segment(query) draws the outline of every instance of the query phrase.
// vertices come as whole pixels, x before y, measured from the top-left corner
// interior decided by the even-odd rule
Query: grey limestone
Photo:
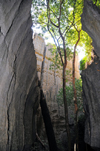
[[[28,144],[29,145],[33,143],[33,140],[31,132],[33,128],[32,125],[32,121],[27,125],[28,119],[32,119],[34,117],[35,113],[33,115],[34,106],[36,105],[37,106],[36,102],[36,98],[38,100],[37,96],[39,96],[37,84],[36,58],[35,53],[33,46],[31,26],[32,26],[31,15],[31,5],[32,1],[30,0],[0,0],[0,151],[18,151],[16,150],[22,151],[23,147]],[[26,104],[32,104],[30,105],[32,106],[28,105],[26,108]],[[29,112],[31,113],[33,114],[29,114]],[[30,95],[32,93],[31,97]],[[28,140],[27,142],[25,141]]]

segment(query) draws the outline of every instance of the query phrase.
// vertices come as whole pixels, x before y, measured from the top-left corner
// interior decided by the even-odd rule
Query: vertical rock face
[[[65,118],[64,109],[63,105],[61,106],[58,105],[57,100],[57,95],[59,90],[62,86],[62,70],[57,70],[55,71],[51,69],[51,70],[49,69],[51,64],[52,64],[52,56],[50,50],[54,48],[53,47],[52,45],[45,46],[45,42],[43,38],[42,37],[35,34],[34,39],[34,47],[37,59],[37,67],[38,75],[40,78],[41,71],[41,67],[43,55],[44,49],[46,46],[46,53],[44,69],[43,76],[43,90],[46,98],[47,104],[49,108],[51,118],[55,133],[57,140],[59,136],[65,129]],[[77,79],[80,77],[79,70],[78,65],[79,67],[78,56],[76,56],[75,71],[75,75]],[[70,113],[69,113],[70,124],[73,124],[73,119],[70,115],[73,114],[74,114],[74,109],[70,107],[69,106]],[[72,60],[68,60],[67,69],[68,70],[70,69],[72,72]],[[70,76],[68,78],[67,76],[68,82],[69,82],[73,81],[72,80]],[[39,124],[37,125],[41,125],[43,124]],[[49,59],[50,57],[51,59],[51,60]],[[40,122],[40,119],[39,120]]]
[[[93,5],[92,1],[86,0],[84,0],[84,7],[82,17],[82,29],[86,31],[93,40],[93,45],[95,49],[95,52],[96,50],[98,56],[100,56],[100,39],[99,41],[100,37],[100,9],[95,5]]]
[[[83,88],[83,98],[85,111],[86,115],[85,132],[85,142],[89,144],[91,146],[95,148],[99,148],[100,151],[100,59],[99,61],[100,53],[100,9],[96,7],[93,3],[87,0],[84,0],[84,7],[82,17],[82,24],[83,30],[85,30],[93,40],[93,45],[96,52],[99,57],[98,58],[98,59],[93,62],[87,69],[82,72]]]
[[[45,48],[46,47],[45,64],[44,66],[43,79],[43,90],[46,96],[46,99],[48,103],[51,100],[56,100],[56,96],[58,92],[58,91],[62,86],[62,69],[60,70],[56,69],[54,72],[54,69],[51,69],[50,71],[50,66],[52,65],[53,57],[50,51],[51,50],[53,49],[53,46],[51,45],[46,46],[43,38],[40,36],[36,34],[35,33],[33,44],[34,42],[34,47],[37,59],[37,66],[38,76],[40,79],[41,70],[41,66],[43,57],[43,53]],[[79,69],[79,63],[78,56],[76,56],[75,69],[75,76],[78,80],[80,78]],[[68,70],[72,71],[72,59],[67,61],[67,66],[66,70]],[[72,80],[71,76],[67,76],[68,83],[72,81]]]
[[[4,0],[1,0],[0,3],[0,150],[3,151],[22,151],[23,146],[29,144],[27,145],[32,144],[33,139],[32,136],[32,122],[34,123],[32,120],[34,116],[35,110],[34,106],[36,105],[37,107],[36,99],[38,100],[37,94],[38,94],[36,67],[36,60],[35,53],[33,48],[32,39],[31,26],[32,24],[30,12],[31,8],[31,0],[12,0],[8,1]]]
[[[92,63],[87,69],[82,72],[83,89],[83,95],[84,107],[86,115],[85,130],[85,142],[91,146],[96,148],[100,148],[100,60],[96,60],[98,61]]]

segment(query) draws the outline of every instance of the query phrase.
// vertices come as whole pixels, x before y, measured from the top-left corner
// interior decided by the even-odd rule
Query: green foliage
[[[62,70],[62,65],[60,57],[57,51],[57,49],[55,45],[52,45],[52,48],[48,50],[51,52],[52,58],[50,58],[48,59],[52,62],[49,69],[52,70],[56,70],[58,69]]]
[[[81,19],[81,15],[83,11],[83,0],[77,0],[75,5],[74,14],[75,14],[74,17],[74,23],[75,23],[73,27],[68,31],[67,36],[67,44],[72,46],[75,45],[78,38],[77,30],[81,30],[81,31],[80,33],[80,37],[79,46],[83,48],[84,51],[85,49],[86,56],[89,58],[86,60],[90,60],[91,58],[91,52],[93,47],[92,44],[92,40],[86,32],[80,29],[82,29]],[[72,22],[73,18],[73,10],[70,14],[69,18]]]
[[[75,79],[75,83],[77,94],[77,99],[78,111],[82,111],[83,109],[82,93],[82,80],[80,79]],[[73,86],[71,82],[69,85],[66,85],[66,95],[68,103],[68,106],[72,106],[70,105],[74,106],[73,96],[74,98],[73,90]],[[61,106],[63,105],[63,89],[61,88],[58,93],[57,98],[58,105]]]
[[[81,21],[81,15],[83,11],[83,0],[64,0],[61,8],[60,25],[61,32],[64,33],[63,36],[66,35],[65,39],[67,54],[68,56],[69,50],[68,52],[69,48],[71,50],[75,44],[78,38],[77,30],[81,30],[80,37],[79,46],[83,47],[83,51],[84,49],[86,52],[87,60],[90,60],[91,58],[92,43],[92,39],[89,37],[87,33],[82,30],[81,31],[82,26]],[[53,26],[51,22],[48,23],[47,9],[47,5],[45,0],[33,0],[33,9],[31,10],[35,10],[33,14],[32,12],[33,23],[35,27],[35,24],[39,24],[40,25],[36,28],[40,27],[42,27],[41,28],[44,34],[47,30],[47,25],[49,25],[49,29],[52,34],[54,39],[55,39],[56,47],[59,46],[62,48],[63,47],[62,43],[63,44],[62,40],[59,34],[59,30],[57,27]],[[60,0],[49,0],[50,4],[50,17],[52,22],[57,26],[58,26],[58,21],[60,9]],[[96,4],[96,5],[100,5],[98,0]],[[57,43],[57,39],[59,39],[59,44]],[[94,4],[96,1],[97,0],[93,0]],[[63,56],[63,51],[61,53]],[[57,49],[54,50],[57,51]],[[55,54],[57,54],[56,51]],[[73,26],[72,24],[73,21]],[[59,60],[58,57],[57,59]],[[56,58],[56,55],[55,56]]]
[[[70,76],[71,77],[72,76],[71,69],[67,69],[69,70],[66,70],[66,82],[68,82]]]
[[[57,50],[56,46],[54,45],[53,44],[51,49],[48,50],[51,52],[52,58],[49,58],[50,61],[51,59],[52,64],[51,64],[49,69],[52,70],[50,69],[55,70],[59,69],[62,70],[62,64],[61,59]],[[67,46],[67,58],[68,60],[72,59],[73,55],[73,53]],[[62,47],[61,50],[60,48],[61,52],[63,58],[64,60],[64,53]],[[70,70],[65,72],[68,72],[66,73],[71,72]],[[48,45],[49,45],[49,44],[48,43]],[[69,74],[67,74],[67,75],[68,75]]]
[[[88,50],[86,49],[85,53],[85,57],[80,61],[80,69],[81,71],[85,69],[85,65],[87,61],[89,63],[91,60],[91,53],[92,51],[91,50],[93,49],[92,45],[90,45],[87,41],[87,47],[90,46],[89,48],[92,48]],[[90,40],[91,40],[91,39],[90,38]]]
[[[96,6],[100,8],[100,1],[98,0],[92,0],[94,5],[95,3],[96,5]]]
[[[81,72],[83,70],[85,70],[86,58],[84,57],[80,62],[80,68]]]
[[[44,26],[43,28],[41,22],[39,22],[39,16],[42,12],[44,9],[46,12],[46,5],[45,0],[33,0],[32,3],[31,13],[32,15],[33,27],[34,29],[34,27],[38,29],[41,28],[42,28],[42,32],[44,33],[46,31]]]

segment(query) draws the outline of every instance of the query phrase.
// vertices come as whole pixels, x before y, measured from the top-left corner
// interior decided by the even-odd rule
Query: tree
[[[56,50],[56,51],[55,59],[57,63],[57,57],[59,53],[60,59],[60,64],[62,65],[63,71],[63,98],[65,110],[65,119],[66,129],[68,136],[68,141],[69,151],[70,151],[71,147],[70,146],[70,132],[68,118],[68,109],[66,95],[66,90],[65,92],[66,84],[66,70],[68,55],[68,49],[69,45],[71,50],[72,45],[76,45],[74,46],[73,65],[73,86],[75,102],[76,121],[77,123],[77,99],[75,87],[75,54],[77,45],[79,44],[82,45],[84,41],[85,43],[85,47],[90,49],[91,44],[88,39],[88,42],[86,43],[85,41],[87,37],[89,39],[87,35],[82,31],[81,30],[81,18],[80,16],[82,12],[83,2],[82,0],[47,0],[46,3],[42,1],[42,4],[40,7],[40,2],[37,0],[39,5],[38,10],[39,8],[40,13],[41,13],[38,18],[38,23],[41,24],[43,31],[48,30],[52,37],[55,43],[57,49]],[[78,41],[76,37],[76,36],[78,32]],[[42,6],[44,6],[44,9],[41,9],[41,7]],[[89,46],[89,47],[86,46],[90,45]]]
[[[78,34],[78,39],[76,43],[74,48],[73,61],[73,88],[74,94],[75,114],[75,120],[76,134],[77,135],[76,139],[76,143],[77,145],[76,150],[78,150],[78,138],[77,121],[77,109],[78,111],[77,104],[77,100],[75,84],[75,53],[77,45],[80,39],[80,31],[82,30],[78,30],[75,26],[74,21],[75,23],[75,14],[74,9],[73,14],[72,16],[70,14],[68,17],[68,9],[64,8],[64,1],[62,0],[62,1],[60,0],[59,7],[59,12],[56,11],[56,15],[53,8],[52,10],[52,5],[51,8],[48,0],[47,3],[47,11],[48,21],[48,25],[47,23],[48,30],[53,38],[55,42],[57,49],[58,53],[59,53],[63,68],[63,97],[65,112],[66,129],[68,137],[68,146],[69,150],[71,150],[70,141],[70,132],[68,118],[68,109],[66,95],[65,86],[66,88],[66,74],[65,76],[66,71],[67,61],[66,44],[66,36],[68,32],[69,32],[71,27],[73,27],[77,30]],[[62,41],[63,47],[62,45],[63,51],[63,53],[64,59],[63,59],[59,42],[59,39],[63,40]],[[62,19],[63,19],[66,18],[66,21],[65,19],[67,26],[66,24],[65,28]],[[75,0],[73,8],[75,9],[76,2]],[[57,31],[58,29],[58,33],[56,33],[55,29],[55,27]],[[69,20],[70,17],[72,17],[72,19],[73,20]],[[66,16],[64,14],[66,11],[67,19]],[[58,34],[59,32],[59,38],[57,38]],[[53,18],[54,16],[55,20]],[[70,25],[70,26],[68,25],[69,23]],[[69,2],[68,0],[67,2]],[[62,21],[62,25],[61,23]],[[52,30],[51,28],[52,26]],[[57,1],[56,2],[57,4]]]
[[[55,44],[57,48],[57,51],[59,54],[63,68],[63,99],[64,103],[65,117],[65,122],[66,128],[68,139],[68,150],[71,151],[71,146],[70,131],[68,117],[68,108],[66,94],[66,69],[67,63],[66,42],[66,36],[67,30],[69,30],[73,24],[74,20],[73,21],[70,26],[69,28],[68,21],[67,19],[66,22],[66,26],[64,27],[64,23],[63,21],[65,16],[64,11],[67,15],[68,11],[68,9],[66,9],[66,2],[65,4],[63,0],[53,2],[53,4],[49,2],[52,2],[48,0],[47,1],[47,17],[48,21],[47,26],[49,32],[54,40]],[[62,44],[63,53],[61,53],[60,44],[61,46]],[[54,10],[55,5],[56,3],[57,9]],[[64,28],[62,28],[63,26]],[[61,41],[61,44],[60,43]]]
[[[73,81],[72,79],[73,85],[74,98],[75,112],[75,120],[76,134],[76,151],[78,151],[78,124],[77,119],[78,111],[77,98],[77,93],[75,85],[75,56],[76,48],[80,40],[80,34],[81,30],[78,31],[77,29],[78,35],[78,39],[74,47],[73,60],[73,75],[72,73],[73,77]]]

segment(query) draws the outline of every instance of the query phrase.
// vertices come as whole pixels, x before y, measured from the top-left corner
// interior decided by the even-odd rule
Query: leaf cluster
[[[84,57],[80,62],[80,68],[81,72],[83,70],[85,70],[86,58]]]
[[[75,85],[77,93],[77,99],[78,111],[83,111],[83,107],[82,92],[82,82],[81,78],[79,79],[75,79]],[[69,85],[66,85],[66,94],[68,106],[74,106],[74,100],[73,99],[74,95],[73,90],[73,86],[71,82]],[[57,96],[57,102],[59,106],[62,106],[63,104],[63,89],[61,88],[58,93]]]
[[[96,5],[96,6],[100,8],[100,1],[98,0],[91,0],[94,2],[92,3]]]
[[[48,50],[51,52],[52,58],[50,58],[48,59],[52,62],[49,69],[52,70],[59,70],[57,69],[62,70],[62,64],[61,59],[57,50],[56,46],[55,45],[51,45],[54,46],[50,49]],[[71,51],[69,47],[66,47],[67,51],[66,50],[67,54],[67,59],[70,60],[71,60],[73,56],[73,52]],[[64,53],[62,48],[60,48],[60,50],[62,55],[63,61],[64,59]],[[66,71],[66,75],[71,75],[70,72],[72,71],[68,70]]]
[[[32,15],[33,27],[36,27],[38,25],[37,29],[43,26],[40,26],[41,22],[39,22],[39,17],[38,19],[39,15],[43,12],[41,11],[45,11],[46,9],[46,5],[45,0],[33,0],[32,2],[31,13]]]

